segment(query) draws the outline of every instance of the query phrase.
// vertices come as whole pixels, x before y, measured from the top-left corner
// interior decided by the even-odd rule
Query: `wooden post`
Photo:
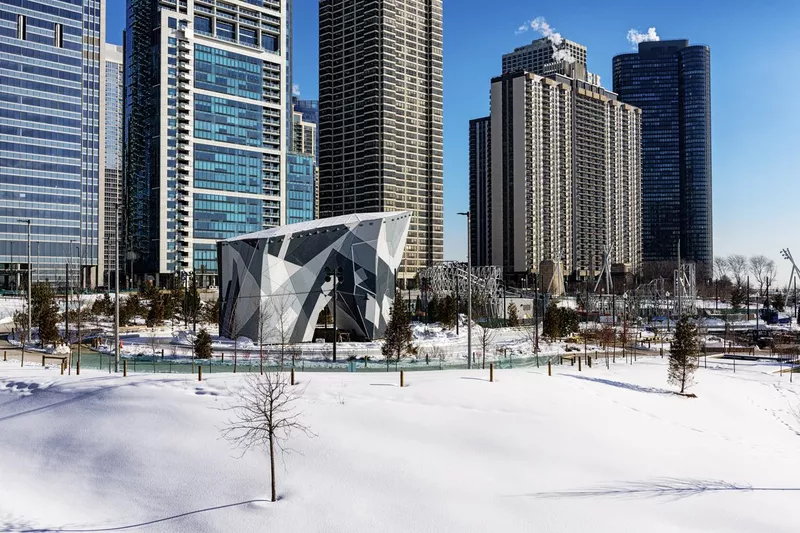
[[[127,359],[123,360],[123,377],[127,377]]]
[[[404,387],[404,371],[402,370],[400,370],[400,386],[401,388]]]
[[[593,367],[592,366],[592,358],[591,356],[587,356],[587,363],[589,368]]]
[[[202,365],[198,365],[198,381],[202,382]]]
[[[79,358],[76,362],[76,375],[80,375],[80,361]]]
[[[43,355],[42,357],[42,361],[41,366],[44,367],[45,365],[45,356]]]
[[[552,376],[551,363],[552,362],[548,361],[548,376]]]
[[[582,370],[582,358],[578,357],[578,369],[580,373]]]
[[[494,374],[493,369],[494,371],[493,364],[494,363],[490,363],[490,368],[489,366],[490,374],[490,382],[492,382],[494,381],[493,376]]]
[[[290,371],[291,379],[291,385],[294,386],[295,384],[295,369],[293,368],[291,368],[291,373]]]
[[[7,360],[7,353],[4,349],[3,357],[3,361],[6,362]]]
[[[61,372],[62,377],[64,374],[65,366],[65,362],[63,359],[60,366]]]
[[[575,362],[575,357],[573,356],[570,358],[571,366],[574,366]]]

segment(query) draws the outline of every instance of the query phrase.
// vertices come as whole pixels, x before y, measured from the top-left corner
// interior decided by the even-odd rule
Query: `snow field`
[[[219,409],[233,403],[243,381],[241,375],[216,375],[200,383],[188,376],[135,375],[124,378],[93,371],[62,378],[56,370],[0,362],[0,531],[116,528],[162,520],[134,531],[542,531],[547,532],[798,531],[800,520],[792,513],[797,493],[764,490],[684,491],[678,497],[657,487],[700,487],[703,480],[764,488],[795,488],[800,470],[800,424],[792,413],[800,406],[799,385],[763,366],[699,369],[692,400],[668,392],[665,360],[648,358],[631,365],[596,366],[579,374],[576,366],[553,366],[554,377],[534,368],[495,371],[496,383],[488,383],[488,370],[406,373],[407,388],[398,388],[398,374],[297,373],[304,393],[297,405],[317,437],[296,436],[288,445],[296,451],[277,463],[279,503],[252,502],[268,495],[268,461],[263,453],[249,452],[241,458],[219,434],[229,414]],[[571,491],[623,490],[623,495],[576,497]]]

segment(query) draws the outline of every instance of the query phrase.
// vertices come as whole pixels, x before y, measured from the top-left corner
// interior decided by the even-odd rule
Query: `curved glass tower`
[[[614,90],[622,101],[639,107],[642,111],[642,153],[643,261],[648,262],[675,261],[679,239],[682,258],[695,262],[701,279],[710,275],[713,259],[710,52],[709,46],[690,46],[687,40],[640,42],[638,52],[616,56],[613,61]]]

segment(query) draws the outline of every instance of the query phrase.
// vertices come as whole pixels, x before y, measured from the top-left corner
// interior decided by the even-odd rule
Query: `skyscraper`
[[[491,117],[484,117],[469,121],[469,158],[470,210],[472,223],[470,229],[470,242],[472,261],[474,265],[481,266],[492,265],[491,246],[491,235],[489,230],[491,223]]]
[[[687,40],[641,42],[637,52],[615,56],[613,63],[614,89],[622,100],[642,109],[643,258],[645,262],[675,261],[679,239],[682,258],[697,263],[698,276],[710,276],[713,258],[710,68],[710,49],[706,46],[690,46]]]
[[[523,71],[544,75],[551,65],[565,60],[576,65],[576,69],[585,75],[587,68],[587,49],[584,45],[562,38],[558,44],[554,44],[551,39],[543,37],[534,41],[527,45],[519,47],[512,52],[502,55],[502,73],[506,74]]]
[[[103,171],[104,193],[104,225],[103,229],[104,259],[103,285],[112,287],[117,260],[115,256],[117,248],[116,240],[119,235],[120,241],[125,233],[116,224],[122,225],[122,217],[117,217],[116,206],[122,202],[123,102],[123,47],[106,43],[104,53],[104,61],[105,79],[103,88],[104,106],[104,145],[105,149]],[[124,257],[121,243],[119,249],[120,255]],[[122,263],[119,271],[123,272]]]
[[[295,110],[293,113],[293,126],[292,145],[291,149],[293,152],[305,154],[313,156],[316,162],[317,151],[317,123],[305,121],[302,113]]]
[[[562,283],[555,273],[581,278],[598,274],[607,251],[610,262],[636,273],[641,263],[640,213],[640,113],[638,109],[618,101],[616,95],[588,82],[559,75],[541,76],[526,72],[517,72],[492,79],[490,123],[481,118],[471,123],[470,146],[471,197],[475,196],[474,235],[488,242],[488,264],[502,265],[508,275],[521,276],[546,270],[552,278],[543,280],[543,288],[551,290],[551,282]],[[488,169],[479,154],[489,137]],[[478,199],[482,195],[488,199],[488,209],[481,210]],[[476,242],[477,258],[481,260],[480,244]]]
[[[600,77],[589,72],[587,66],[587,49],[584,45],[562,38],[553,39],[542,37],[527,45],[516,48],[513,52],[502,55],[502,74],[508,74],[523,71],[542,75],[559,74],[600,86]]]
[[[418,269],[443,259],[442,55],[442,0],[367,0],[356,2],[349,0],[320,0],[320,92],[319,111],[320,217],[327,217],[351,213],[408,210],[413,213],[403,261],[397,276],[402,280],[413,279]]]
[[[286,203],[286,223],[290,224],[308,221],[315,219],[315,210],[316,166],[312,155],[294,152],[290,152],[287,156]]]
[[[63,283],[66,278],[66,265],[70,263],[71,285],[93,286],[102,274],[103,244],[101,240],[103,188],[99,175],[102,160],[101,55],[105,34],[105,0],[62,1],[58,0],[0,2],[0,46],[3,56],[3,73],[0,77],[0,177],[0,264],[3,288],[16,288],[21,280],[21,271],[27,268],[27,236],[29,219],[32,245],[31,253],[35,280]]]
[[[284,219],[285,173],[288,132],[286,70],[286,13],[282,12],[285,3],[278,0],[249,0],[246,4],[197,0],[188,4],[169,0],[129,0],[125,54],[126,83],[125,116],[128,251],[135,256],[134,278],[152,274],[162,287],[179,272],[194,271],[205,284],[216,274],[216,241],[282,224]]]

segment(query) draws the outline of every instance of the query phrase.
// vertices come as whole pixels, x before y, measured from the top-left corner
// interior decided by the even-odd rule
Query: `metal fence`
[[[362,358],[342,361],[324,361],[286,358],[282,364],[272,357],[262,360],[257,356],[242,355],[234,358],[231,354],[207,359],[176,358],[157,356],[129,356],[121,358],[120,369],[127,363],[127,372],[152,373],[190,374],[197,373],[198,367],[202,366],[204,375],[221,373],[246,372],[259,372],[263,366],[264,371],[287,370],[292,368],[300,372],[362,372],[431,371],[462,370],[469,368],[466,361],[441,360],[437,361],[423,359],[415,361],[409,360],[393,361],[389,363]],[[555,365],[563,361],[561,356],[541,356],[535,357],[503,357],[487,359],[484,364],[487,369],[490,363],[497,369],[546,366],[549,361]],[[86,351],[81,353],[80,362],[81,369],[90,369],[114,372],[114,356],[94,351]],[[471,368],[481,368],[483,361],[478,356]],[[72,355],[72,370],[76,367],[78,360],[77,352]]]

